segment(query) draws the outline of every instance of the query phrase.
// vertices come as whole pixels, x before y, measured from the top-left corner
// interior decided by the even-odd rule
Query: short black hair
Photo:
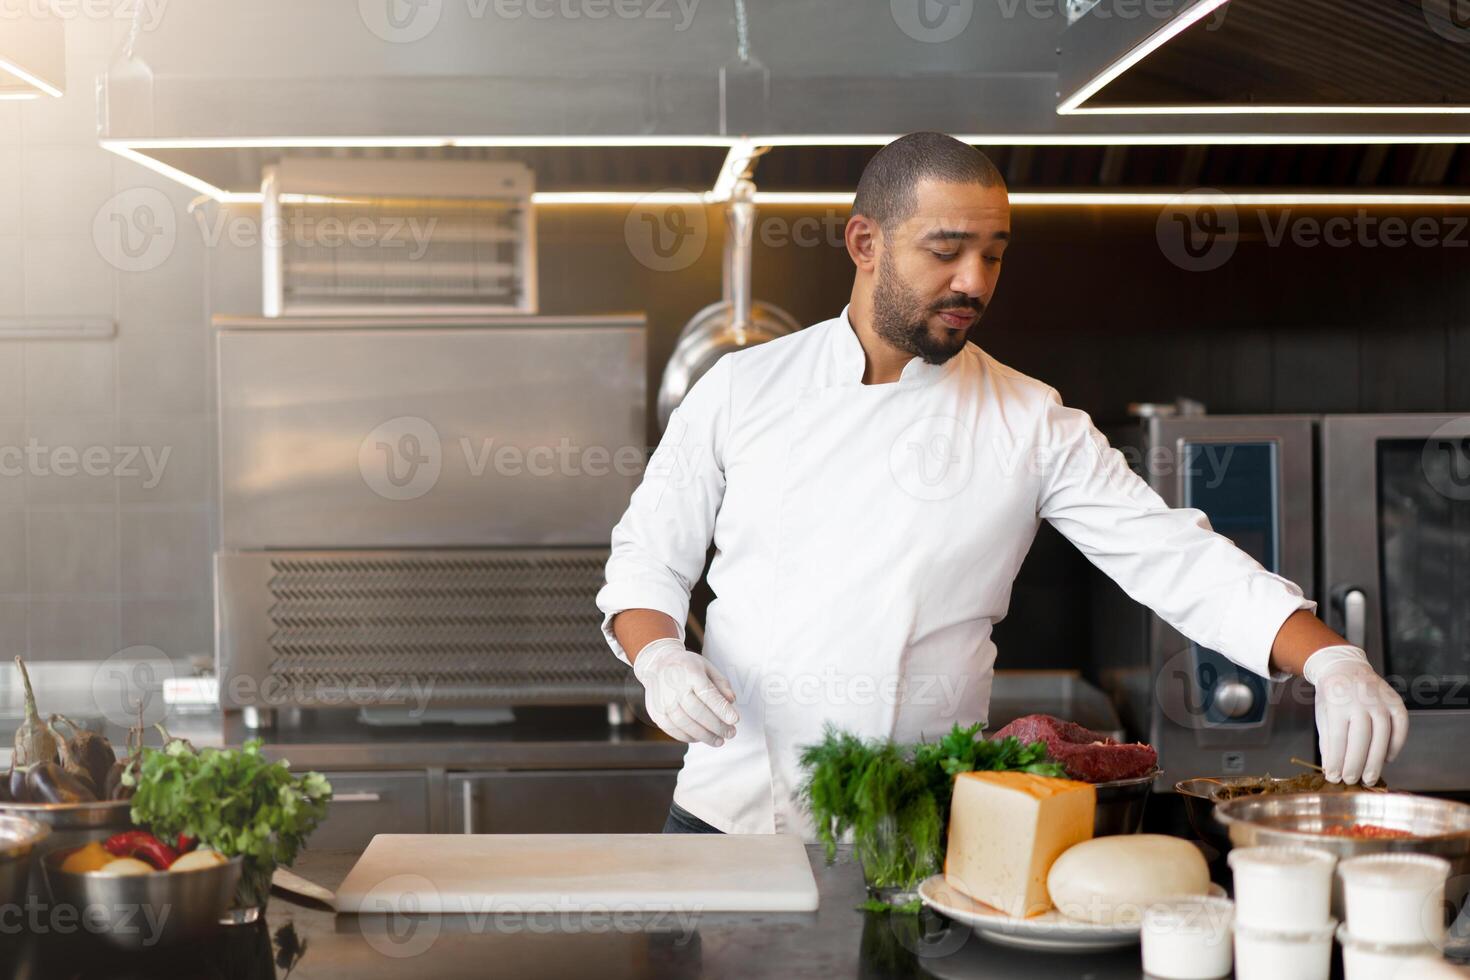
[[[939,132],[916,132],[899,138],[884,146],[867,164],[859,181],[852,207],[852,215],[861,214],[871,219],[886,231],[911,216],[916,205],[915,187],[922,180],[928,178],[955,183],[975,182],[985,187],[1004,186],[1003,178],[991,160],[977,148]]]

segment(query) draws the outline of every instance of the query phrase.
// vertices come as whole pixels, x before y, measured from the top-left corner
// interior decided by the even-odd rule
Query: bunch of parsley
[[[240,749],[194,749],[186,740],[174,739],[161,749],[144,749],[137,776],[125,775],[124,780],[135,787],[131,812],[133,823],[148,827],[155,836],[171,841],[181,833],[228,857],[245,856],[244,885],[257,890],[261,905],[274,866],[292,864],[302,844],[325,816],[332,792],[329,782],[319,772],[292,775],[286,763],[268,760],[261,752],[261,740],[250,740]]]
[[[939,741],[903,746],[888,740],[866,740],[828,725],[822,742],[802,748],[800,761],[807,774],[800,791],[830,862],[834,859],[838,840],[850,833],[869,885],[881,888],[912,888],[941,867],[955,775],[970,771],[1021,771],[1050,776],[1064,776],[1062,766],[1049,759],[1044,742],[1023,743],[1014,737],[989,741],[980,736],[983,724],[963,728],[957,724]]]

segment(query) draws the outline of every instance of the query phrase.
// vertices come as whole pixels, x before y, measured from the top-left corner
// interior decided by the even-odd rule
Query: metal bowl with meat
[[[1094,784],[1097,796],[1093,836],[1137,833],[1141,830],[1148,797],[1158,774],[1156,750],[1145,743],[1122,743],[1108,735],[1044,714],[1033,714],[1014,720],[996,733],[995,738],[1014,736],[1026,743],[1040,741],[1045,743],[1050,757],[1061,764],[1070,778]]]

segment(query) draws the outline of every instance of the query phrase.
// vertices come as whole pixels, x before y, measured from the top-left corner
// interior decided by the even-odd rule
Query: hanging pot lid
[[[728,207],[723,282],[724,298],[701,309],[684,325],[662,377],[657,400],[659,430],[664,430],[671,415],[697,381],[725,354],[796,332],[801,326],[790,314],[775,306],[751,299],[751,260],[755,212],[753,183],[746,179],[737,181]]]

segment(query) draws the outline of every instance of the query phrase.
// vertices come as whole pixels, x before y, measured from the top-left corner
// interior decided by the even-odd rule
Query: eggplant
[[[19,803],[32,802],[27,785],[28,767],[24,766],[18,766],[13,764],[7,782],[11,801]]]
[[[122,778],[124,773],[131,773],[135,779],[140,768],[144,734],[145,730],[140,706],[138,724],[130,728],[127,735],[126,746],[128,753],[125,758],[116,760],[109,768],[101,787],[103,799],[111,801],[130,800],[134,794],[135,786],[123,785]]]
[[[130,770],[136,778],[138,768],[137,761],[130,759],[126,761],[120,760],[113,765],[106,777],[102,791],[102,798],[111,801],[127,800],[131,799],[135,791],[135,786],[124,785],[121,780],[123,773]]]
[[[27,775],[26,782],[32,801],[55,804],[73,804],[97,801],[96,794],[90,790],[78,779],[56,762],[41,762],[32,767]]]
[[[105,785],[108,774],[117,759],[110,742],[105,736],[81,727],[69,718],[54,714],[50,717],[52,731],[58,736],[62,767],[84,781],[99,796],[98,790]],[[62,738],[57,727],[58,723],[63,723],[69,727],[72,733],[71,738]]]
[[[57,739],[40,716],[28,672],[21,657],[17,656],[15,662],[21,674],[25,692],[26,717],[15,732],[14,743],[13,764],[18,767],[29,766],[38,763],[53,762],[58,759]]]

